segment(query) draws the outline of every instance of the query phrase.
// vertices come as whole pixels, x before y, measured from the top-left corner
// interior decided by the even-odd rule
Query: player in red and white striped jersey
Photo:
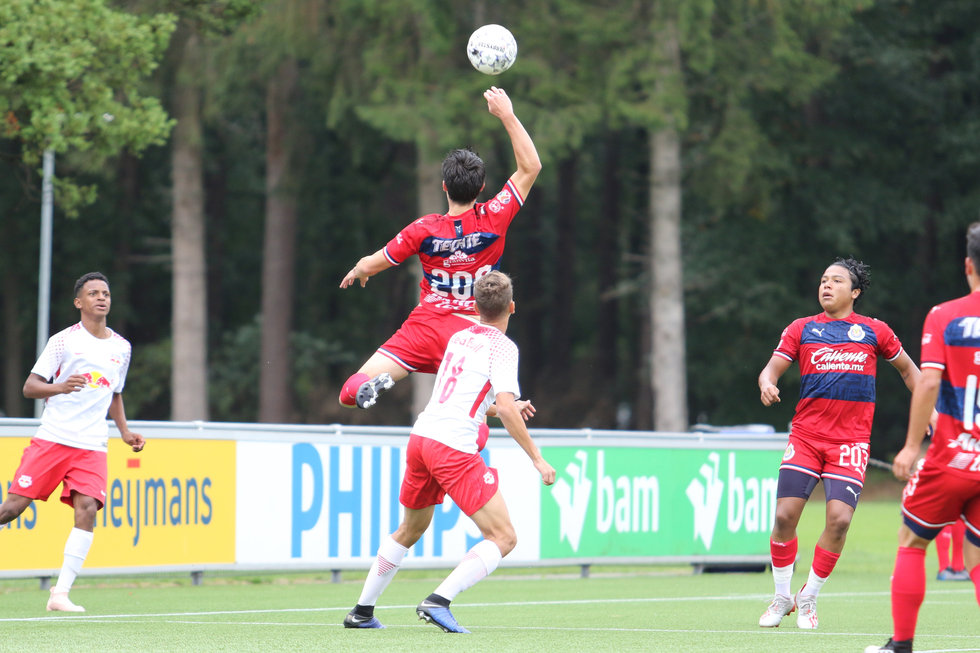
[[[484,93],[490,113],[499,118],[511,140],[517,168],[500,191],[487,202],[475,202],[485,183],[484,162],[469,149],[454,150],[443,162],[443,189],[447,194],[448,210],[446,214],[431,214],[418,219],[404,228],[381,249],[360,259],[341,282],[340,288],[348,288],[358,281],[363,288],[370,277],[417,254],[423,269],[419,303],[402,325],[344,384],[339,399],[342,406],[366,408],[372,406],[379,394],[412,372],[436,373],[451,334],[478,322],[473,296],[473,286],[476,280],[499,267],[508,229],[542,168],[533,142],[514,112],[512,102],[503,90],[493,87]]]
[[[922,334],[921,376],[913,392],[906,443],[894,460],[893,470],[896,477],[907,481],[902,500],[903,522],[899,530],[898,547],[891,585],[893,636],[884,647],[867,647],[870,652],[911,652],[919,609],[925,597],[925,554],[927,546],[946,526],[962,519],[966,526],[963,560],[975,587],[976,597],[980,605],[980,403],[978,395],[978,379],[980,375],[980,223],[974,223],[967,229],[967,256],[964,263],[966,279],[971,292],[966,296],[935,306],[926,317]],[[924,458],[916,466],[930,415],[935,410],[938,414],[931,443]]]

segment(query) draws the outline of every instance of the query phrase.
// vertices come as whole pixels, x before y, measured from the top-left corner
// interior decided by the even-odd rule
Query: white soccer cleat
[[[68,592],[62,591],[56,591],[53,587],[50,592],[50,596],[46,606],[47,611],[81,612],[85,612],[85,608],[75,604],[69,599]]]
[[[784,617],[792,612],[795,608],[794,600],[788,596],[776,594],[766,610],[759,620],[759,627],[778,627]]]
[[[797,593],[795,600],[796,606],[798,610],[797,622],[797,626],[802,629],[817,629],[818,625],[818,620],[816,606],[816,595],[804,595]]]

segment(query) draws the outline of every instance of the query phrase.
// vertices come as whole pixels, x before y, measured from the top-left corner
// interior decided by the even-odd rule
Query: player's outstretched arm
[[[134,452],[139,452],[145,447],[145,441],[143,436],[130,430],[128,427],[122,395],[121,393],[114,393],[108,412],[109,416],[114,422],[120,433],[122,439],[126,444],[131,446]]]
[[[345,289],[351,286],[355,281],[359,282],[361,287],[365,286],[368,278],[392,266],[392,264],[384,255],[384,250],[382,249],[373,254],[361,258],[355,266],[349,271],[340,284],[340,288]]]
[[[521,447],[525,451],[540,474],[545,485],[552,485],[557,477],[554,469],[543,457],[527,430],[522,413],[517,404],[512,393],[498,393],[496,397],[497,414],[510,435]]]
[[[778,380],[791,364],[790,360],[774,355],[759,375],[758,383],[759,383],[761,403],[765,406],[770,406],[780,402],[779,390],[776,384]]]
[[[541,162],[532,139],[514,112],[512,102],[504,90],[496,87],[492,87],[484,93],[490,113],[500,119],[510,138],[512,145],[517,165],[517,170],[510,179],[522,197],[526,198],[542,167]]]

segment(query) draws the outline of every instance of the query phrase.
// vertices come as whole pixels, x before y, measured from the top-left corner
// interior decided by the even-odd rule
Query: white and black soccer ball
[[[511,67],[517,56],[517,43],[511,32],[506,28],[497,24],[487,24],[474,31],[470,37],[467,46],[467,55],[474,68],[482,73],[489,75],[498,75]]]

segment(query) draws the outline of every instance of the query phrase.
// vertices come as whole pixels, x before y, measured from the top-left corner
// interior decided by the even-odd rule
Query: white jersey
[[[436,440],[454,449],[467,453],[477,453],[478,428],[497,393],[512,392],[516,400],[520,395],[518,380],[518,347],[497,328],[481,324],[459,331],[451,337],[437,375],[432,396],[424,411],[420,414],[412,430],[413,434]]]
[[[40,427],[34,437],[77,448],[107,452],[108,428],[107,415],[114,393],[122,393],[131,357],[131,345],[126,339],[109,329],[110,337],[104,339],[96,338],[79,322],[51,337],[31,372],[54,383],[62,382],[73,374],[85,375],[89,381],[81,390],[67,394],[58,394],[46,399]]]

